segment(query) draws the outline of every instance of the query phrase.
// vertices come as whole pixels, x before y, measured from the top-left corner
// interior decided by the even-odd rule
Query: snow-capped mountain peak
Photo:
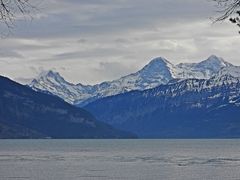
[[[159,72],[171,69],[174,65],[164,58],[160,57],[159,57],[157,58],[156,58],[152,60],[139,71],[139,73],[148,73]]]
[[[70,83],[64,80],[59,73],[51,71],[46,72],[42,73],[39,77],[32,81],[30,85],[34,90],[39,91],[47,91],[51,93],[60,97],[66,101],[73,104],[78,104],[83,105],[93,101],[100,98],[119,94],[134,90],[144,90],[154,88],[158,86],[163,84],[167,84],[175,80],[194,79],[208,79],[212,78],[216,76],[215,78],[223,76],[225,74],[229,74],[234,76],[240,77],[240,68],[237,68],[231,64],[216,56],[213,55],[205,60],[198,63],[183,63],[176,65],[173,64],[166,59],[162,57],[155,58],[152,60],[140,70],[135,73],[130,74],[121,78],[111,81],[107,81],[102,83],[91,86],[92,85],[74,84]],[[221,82],[221,77],[218,81],[216,78],[216,81]]]
[[[142,82],[142,83],[146,83],[144,81],[149,84],[154,81],[158,83],[164,84],[168,82],[169,80],[173,78],[173,73],[171,73],[175,70],[175,66],[165,59],[166,58],[159,57],[152,60],[139,71],[136,74]],[[145,87],[144,88],[145,90]]]
[[[56,82],[61,84],[62,83],[69,83],[57,72],[52,71],[54,70],[50,70],[48,71],[44,71],[40,73],[41,74],[32,81],[36,81],[34,82],[38,81],[47,81]]]
[[[33,80],[29,86],[33,89],[37,91],[43,91],[48,92],[54,95],[58,96],[63,99],[67,102],[72,103],[77,99],[82,98],[84,99],[87,96],[85,90],[80,85],[76,85],[68,82],[57,72],[55,72],[51,70],[47,71],[45,71],[40,74],[37,78],[33,79]]]
[[[195,65],[196,68],[203,69],[211,70],[215,72],[215,73],[221,69],[221,68],[226,67],[233,66],[233,65],[225,61],[224,60],[223,58],[215,56],[216,55],[211,55],[209,58]]]
[[[216,55],[212,55],[205,60],[198,63],[182,63],[177,65],[178,68],[182,69],[184,77],[183,75],[184,80],[185,79],[189,78],[204,79],[208,79],[215,75],[218,72],[223,68],[225,67],[229,67],[233,66],[233,65],[225,61],[223,58],[215,56]]]
[[[42,71],[37,78],[46,77],[50,77],[59,76],[61,75],[57,72],[52,71],[54,70],[50,70],[46,71]]]
[[[158,57],[153,59],[142,69],[148,68],[146,67],[151,68],[152,68],[164,66],[168,66],[170,63],[172,66],[172,63],[171,63],[166,59],[162,57]]]

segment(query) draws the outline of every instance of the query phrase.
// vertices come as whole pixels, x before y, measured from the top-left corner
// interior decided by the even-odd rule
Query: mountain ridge
[[[141,90],[150,89],[158,86],[162,84],[166,84],[175,79],[186,79],[190,78],[203,79],[209,79],[218,72],[221,68],[228,67],[232,67],[233,65],[216,56],[212,55],[207,59],[198,63],[183,63],[175,65],[170,62],[166,59],[162,57],[154,58],[146,65],[140,70],[136,72],[122,77],[116,80],[103,82],[95,85],[84,85],[80,83],[76,84],[69,83],[62,78],[60,74],[49,70],[50,75],[41,76],[33,80],[29,86],[33,89],[37,91],[46,91],[63,99],[67,102],[75,105],[82,106],[101,98],[127,92],[134,90]],[[53,75],[57,77],[51,76]]]
[[[124,130],[128,130],[135,133],[141,137],[146,138],[233,138],[240,137],[240,123],[239,119],[240,115],[240,76],[234,77],[234,71],[227,71],[223,68],[217,75],[209,79],[188,79],[174,82],[170,84],[162,85],[155,88],[142,91],[133,91],[126,93],[103,98],[90,103],[84,107],[86,109],[92,113],[100,120],[107,123]],[[240,67],[234,67],[234,69],[240,70]],[[232,67],[227,67],[231,70],[232,70]]]
[[[107,124],[97,121],[93,115],[87,111],[81,108],[78,108],[67,103],[58,97],[39,92],[34,91],[30,88],[17,83],[5,77],[0,76],[0,138],[130,138],[134,138],[136,135],[116,129]]]

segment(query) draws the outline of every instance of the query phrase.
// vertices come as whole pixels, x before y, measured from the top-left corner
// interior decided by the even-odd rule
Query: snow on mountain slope
[[[111,86],[109,87],[114,87],[116,93],[139,89],[137,90],[142,90],[150,88],[155,87],[160,84],[165,84],[169,82],[169,80],[173,79],[172,71],[174,70],[175,66],[166,60],[166,59],[160,57],[154,59],[148,64],[141,69],[141,70],[137,72],[123,77],[119,79],[115,80],[111,82],[105,82],[98,85],[97,86],[101,88],[103,84],[107,83]]]
[[[60,74],[56,72],[54,72],[50,70],[51,71],[45,72],[40,74],[38,78],[34,79],[29,86],[33,89],[37,91],[43,91],[58,96],[63,99],[67,102],[69,103],[73,103],[76,99],[86,99],[90,97],[91,87],[92,86],[86,86],[79,84],[75,85],[68,82],[64,80],[64,78],[60,76]]]
[[[231,76],[236,78],[240,78],[240,66],[228,66],[230,67],[223,68],[219,71],[216,73],[215,78],[220,77],[226,75]]]
[[[226,136],[229,132],[229,136],[233,136],[236,131],[240,137],[239,124],[240,108],[240,79],[238,75],[240,68],[238,67],[225,67],[216,75],[209,79],[190,79],[180,80],[143,91],[133,91],[115,96],[100,99],[83,107],[94,115],[99,120],[110,124],[116,127],[136,133],[141,137],[155,137],[153,138],[179,137],[184,134],[185,138],[200,136],[204,135],[206,137],[212,136],[213,132],[219,135],[214,137]],[[230,130],[227,134],[225,130]],[[236,74],[236,78],[232,76]]]
[[[41,91],[46,91],[58,96],[68,102],[72,104],[80,105],[84,105],[97,99],[104,97],[115,95],[134,90],[141,90],[150,89],[156,87],[160,85],[169,83],[171,80],[178,79],[187,79],[191,78],[198,79],[208,79],[215,75],[223,68],[235,68],[232,64],[226,62],[221,58],[214,56],[210,56],[208,59],[199,63],[183,63],[176,65],[173,64],[164,58],[160,57],[153,59],[150,63],[145,66],[139,71],[135,73],[128,75],[116,80],[105,82],[91,86],[89,85],[86,86],[81,84],[72,84],[64,80],[58,73],[51,71],[47,73],[40,75],[38,78],[34,79],[30,85],[34,90]]]
[[[215,86],[216,85],[231,84],[236,83],[240,81],[240,67],[238,66],[231,66],[223,68],[215,75],[210,79],[210,80],[214,82]]]
[[[182,63],[177,65],[178,68],[182,69],[182,77],[179,78],[187,79],[189,78],[204,79],[208,79],[210,78],[217,73],[220,69],[225,67],[229,67],[233,66],[233,65],[225,61],[221,58],[214,55],[213,55],[208,58],[208,59],[203,61],[199,63]]]

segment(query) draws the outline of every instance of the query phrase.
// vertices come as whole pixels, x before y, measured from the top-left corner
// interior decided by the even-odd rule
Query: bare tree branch
[[[14,21],[20,16],[27,16],[31,17],[31,12],[38,9],[30,3],[30,0],[0,0],[0,23],[4,23],[8,30],[9,30],[14,27]]]
[[[240,27],[240,0],[212,0],[217,3],[217,7],[219,8],[219,11],[218,11],[221,15],[215,19],[215,22],[223,21],[227,19],[231,22],[239,27]],[[240,31],[239,32],[240,34]]]

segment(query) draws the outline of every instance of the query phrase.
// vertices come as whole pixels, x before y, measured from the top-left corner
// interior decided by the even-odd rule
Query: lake
[[[102,180],[119,179],[142,180],[232,180],[240,180],[240,140],[143,140],[139,139],[137,140],[0,140],[0,180],[64,180]]]

